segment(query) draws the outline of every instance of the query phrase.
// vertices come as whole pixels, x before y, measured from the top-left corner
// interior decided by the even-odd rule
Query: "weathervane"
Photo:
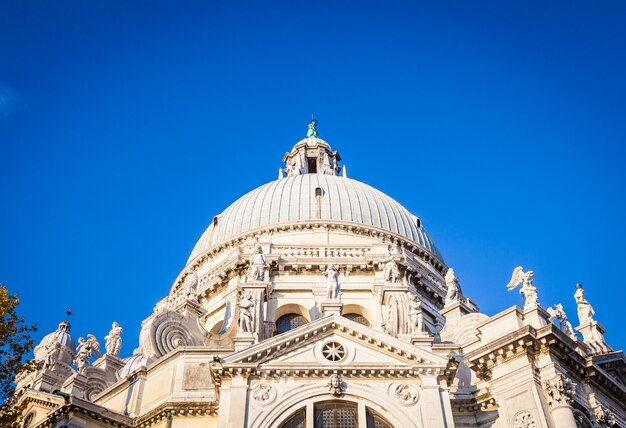
[[[308,126],[307,138],[308,137],[317,137],[318,135],[318,133],[316,128],[318,124],[318,121],[312,117],[312,119]]]

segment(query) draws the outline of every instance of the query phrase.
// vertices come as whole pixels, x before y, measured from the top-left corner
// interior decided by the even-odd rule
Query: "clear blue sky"
[[[623,322],[626,197],[626,5],[623,1],[425,2],[315,2],[1,1],[0,17],[0,281],[21,296],[21,314],[40,327],[36,339],[55,329],[67,307],[74,309],[73,337],[94,333],[102,340],[114,319],[125,328],[123,357],[136,346],[141,322],[166,293],[210,220],[246,191],[275,179],[283,154],[304,135],[312,112],[320,119],[319,135],[340,151],[351,177],[381,189],[421,218],[448,263],[458,274],[464,291],[490,316],[520,302],[520,296],[504,288],[517,264],[533,270],[543,307],[562,302],[575,326],[574,283],[581,281],[613,348],[624,348]]]

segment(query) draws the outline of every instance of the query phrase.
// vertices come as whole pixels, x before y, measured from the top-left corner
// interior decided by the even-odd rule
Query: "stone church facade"
[[[540,305],[531,272],[517,267],[507,287],[524,295],[524,308],[512,307],[492,316],[481,313],[475,302],[463,294],[453,270],[448,267],[419,219],[384,193],[346,176],[339,154],[317,136],[316,122],[310,123],[308,135],[285,154],[278,179],[247,193],[211,221],[168,293],[143,322],[137,350],[130,357],[120,358],[122,327],[114,324],[102,347],[93,335],[75,342],[65,320],[34,349],[38,370],[17,378],[17,392],[25,405],[23,427],[160,427],[305,428],[470,427],[527,428],[626,427],[626,362],[623,352],[611,350],[581,285],[576,290],[579,325],[574,329],[560,305],[546,308]]]

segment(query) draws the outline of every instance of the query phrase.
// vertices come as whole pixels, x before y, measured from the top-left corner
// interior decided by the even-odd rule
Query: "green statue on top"
[[[318,133],[316,128],[318,124],[318,122],[316,119],[312,119],[308,126],[307,138],[308,137],[318,137]]]

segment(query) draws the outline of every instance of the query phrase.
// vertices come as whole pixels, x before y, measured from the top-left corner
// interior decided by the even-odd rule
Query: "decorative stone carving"
[[[338,280],[339,274],[337,267],[331,264],[327,268],[324,274],[327,278],[327,282],[326,299],[337,299],[339,295],[339,284]]]
[[[592,307],[589,302],[585,299],[584,295],[585,293],[582,284],[578,283],[576,286],[576,291],[574,295],[575,300],[577,304],[577,311],[580,325],[584,325],[593,321],[593,316],[595,313]]]
[[[423,316],[423,312],[421,306],[421,301],[418,296],[409,292],[408,294],[407,292],[409,312],[408,310],[409,326],[409,334],[424,333]]]
[[[396,387],[395,391],[395,395],[398,400],[404,405],[411,405],[417,402],[419,395],[419,391],[417,386],[405,383],[403,383]]]
[[[590,415],[593,421],[594,428],[612,428],[616,421],[617,423],[615,414],[606,406],[598,402],[594,393],[589,396],[589,403],[591,407]]]
[[[447,287],[447,291],[445,299],[445,304],[446,306],[455,301],[459,301],[462,296],[461,288],[460,287],[458,278],[456,277],[453,269],[449,268],[445,276],[445,282]]]
[[[521,285],[520,293],[525,297],[524,310],[536,307],[538,303],[538,296],[536,287],[533,284],[533,280],[534,272],[532,271],[524,272],[522,267],[520,266],[515,268],[510,281],[507,286],[507,290],[511,291]]]
[[[529,411],[524,410],[517,413],[514,418],[513,423],[513,428],[536,428],[536,424],[532,415]]]
[[[254,318],[252,308],[256,305],[252,294],[247,290],[242,296],[238,304],[239,308],[239,313],[238,322],[239,332],[250,333],[254,332]]]
[[[550,380],[544,381],[544,387],[548,397],[548,402],[551,407],[556,407],[570,405],[576,392],[576,384],[564,375],[559,373],[559,374]]]
[[[597,404],[593,409],[595,422],[594,425],[598,428],[610,428],[612,427],[617,423],[615,414],[611,411],[605,405]]]
[[[188,313],[182,314],[174,311],[164,310],[157,313],[144,322],[140,336],[140,344],[141,352],[147,359],[157,358],[166,355],[181,346],[198,346],[205,343],[205,331],[201,328],[195,313]]]
[[[78,345],[76,351],[76,357],[73,363],[77,368],[79,373],[84,373],[85,369],[89,366],[89,362],[92,357],[96,355],[100,357],[101,355],[99,342],[95,336],[91,334],[87,334],[87,341],[81,336],[78,340]]]
[[[119,325],[115,320],[109,333],[105,338],[105,344],[106,354],[114,356],[118,356],[121,350],[122,343],[121,334],[123,333],[123,329]]]
[[[276,391],[274,387],[270,384],[266,383],[260,383],[253,388],[252,392],[252,396],[254,400],[258,403],[262,405],[266,405],[270,404],[275,400],[276,396]]]
[[[346,354],[346,350],[340,343],[332,341],[325,344],[322,348],[322,353],[324,357],[328,360],[332,362],[336,362],[340,361],[344,358]]]
[[[563,308],[563,305],[559,303],[560,304],[556,304],[554,309],[550,307],[546,310],[550,315],[550,321],[555,322],[553,321],[559,320],[560,329],[568,335],[571,336],[575,336],[574,330],[571,324],[568,320],[567,316]]]
[[[254,253],[249,260],[248,281],[265,281],[265,273],[268,267],[268,263],[262,249],[261,245],[256,245]]]
[[[344,392],[345,386],[343,381],[340,375],[338,374],[331,374],[327,383],[329,390],[333,395],[340,395]]]

